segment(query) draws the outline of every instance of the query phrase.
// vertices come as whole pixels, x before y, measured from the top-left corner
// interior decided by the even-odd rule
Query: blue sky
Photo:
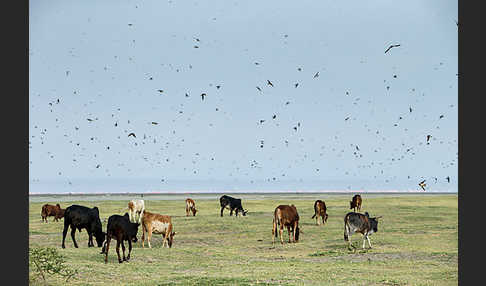
[[[32,182],[57,180],[64,183],[85,180],[152,180],[154,189],[171,188],[171,182],[236,181],[243,186],[259,187],[258,182],[264,182],[268,188],[280,188],[291,182],[299,189],[318,182],[326,190],[326,181],[341,181],[341,187],[416,188],[419,181],[426,179],[430,188],[457,188],[457,143],[458,135],[457,98],[457,1],[351,1],[346,3],[333,1],[31,1],[29,16],[29,177]],[[385,53],[386,48],[392,44],[402,45]],[[127,136],[133,131],[137,138]]]

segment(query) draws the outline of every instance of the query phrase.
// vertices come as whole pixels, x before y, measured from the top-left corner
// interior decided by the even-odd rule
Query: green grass
[[[87,231],[75,233],[79,248],[74,249],[69,232],[66,238],[66,249],[61,249],[63,222],[54,222],[51,216],[47,224],[41,222],[40,211],[44,202],[31,202],[29,214],[29,246],[55,246],[66,258],[67,264],[79,270],[79,275],[68,282],[74,285],[96,285],[100,284],[117,285],[458,285],[458,194],[429,196],[421,195],[398,196],[394,195],[368,196],[364,193],[362,212],[367,211],[373,216],[383,216],[378,226],[378,232],[370,236],[373,249],[361,251],[362,242],[360,233],[351,237],[353,244],[359,248],[356,252],[349,251],[343,239],[343,217],[348,211],[350,196],[336,195],[323,195],[309,196],[269,195],[264,199],[248,196],[243,196],[243,206],[250,211],[247,217],[230,217],[228,211],[224,211],[224,218],[219,216],[219,201],[192,195],[199,210],[196,217],[185,217],[185,200],[150,200],[150,196],[145,198],[146,210],[172,216],[176,234],[172,248],[161,248],[161,235],[152,235],[152,249],[142,249],[140,241],[134,245],[130,262],[118,264],[114,243],[111,245],[107,265],[99,248],[87,248]],[[272,212],[278,204],[296,204],[300,216],[301,242],[294,244],[287,244],[288,236],[284,231],[284,246],[279,243],[272,245]],[[128,200],[106,201],[94,199],[90,201],[61,202],[62,208],[76,203],[87,206],[98,206],[102,220],[113,214],[122,214],[122,209],[126,207]],[[328,208],[329,217],[326,225],[317,226],[312,218],[314,199],[324,199]],[[52,277],[48,279],[51,285],[63,285],[63,279]],[[141,238],[141,227],[137,237]]]

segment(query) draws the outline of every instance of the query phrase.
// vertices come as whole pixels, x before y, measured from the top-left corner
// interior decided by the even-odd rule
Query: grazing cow
[[[163,238],[162,248],[165,244],[170,249],[173,243],[173,239],[176,233],[172,231],[173,227],[170,216],[152,213],[145,211],[142,220],[142,231],[143,229],[142,238],[142,247],[144,248],[145,235],[146,231],[148,235],[147,239],[149,248],[151,248],[150,240],[151,240],[152,233],[158,234],[162,234]]]
[[[361,210],[362,199],[360,195],[358,194],[357,194],[353,196],[352,201],[350,201],[350,209],[353,209],[355,213],[357,209],[359,213],[360,209]]]
[[[144,204],[144,200],[133,200],[128,203],[128,211],[129,217],[131,222],[140,224],[143,214],[143,212],[145,208]]]
[[[276,242],[275,241],[275,237],[277,237],[280,232],[280,240],[283,245],[283,230],[284,226],[287,227],[288,232],[289,236],[289,243],[291,243],[291,234],[292,232],[293,243],[298,242],[300,230],[298,225],[299,217],[296,207],[292,204],[293,205],[280,205],[275,209],[274,213],[272,233],[272,243]],[[277,233],[277,225],[281,226]]]
[[[237,199],[226,195],[224,195],[220,197],[221,212],[221,217],[223,217],[223,211],[225,208],[230,209],[230,216],[232,216],[234,209],[235,211],[235,215],[238,216],[238,211],[242,211],[243,216],[246,216],[248,210],[244,210],[242,207],[241,203],[241,199]]]
[[[105,264],[108,260],[108,255],[110,242],[113,237],[117,241],[116,250],[118,258],[119,263],[122,263],[124,261],[128,261],[130,258],[132,247],[132,242],[137,242],[137,235],[139,223],[134,223],[130,222],[129,215],[127,212],[124,216],[118,215],[113,215],[109,217],[107,226],[106,239],[102,249],[101,254],[105,254]],[[128,241],[129,250],[127,258],[125,256],[125,248],[124,241]],[[119,248],[121,243],[123,254],[123,261],[120,257]]]
[[[187,198],[186,201],[186,216],[189,216],[190,214],[191,211],[194,217],[195,216],[197,211],[196,209],[194,200]]]
[[[46,204],[42,206],[42,207],[41,213],[42,221],[48,223],[47,217],[52,216],[54,216],[54,221],[59,221],[57,220],[64,217],[64,215],[65,209],[61,209],[60,205],[58,204],[54,205]]]
[[[94,234],[97,242],[98,247],[101,247],[106,235],[102,230],[102,226],[101,221],[99,215],[99,211],[97,207],[90,208],[83,206],[77,205],[73,205],[66,208],[64,218],[64,224],[62,244],[62,248],[65,248],[65,238],[69,227],[71,227],[71,236],[75,247],[78,248],[75,238],[75,232],[77,228],[80,233],[83,228],[87,230],[89,237],[88,243],[88,247],[94,247],[93,239],[92,238]]]
[[[362,233],[363,237],[363,249],[365,249],[365,240],[367,240],[369,244],[369,248],[371,248],[371,244],[370,242],[369,235],[378,231],[378,220],[382,216],[370,218],[368,212],[364,214],[353,212],[349,212],[344,219],[344,240],[348,242],[348,249],[352,250],[351,249],[351,245],[354,248],[351,244],[350,236],[356,232]]]
[[[325,202],[321,200],[316,200],[314,204],[314,210],[315,212],[311,219],[316,218],[316,224],[319,225],[320,225],[319,218],[319,216],[322,217],[322,222],[324,225],[326,221],[327,222],[328,215],[326,212],[327,210]]]

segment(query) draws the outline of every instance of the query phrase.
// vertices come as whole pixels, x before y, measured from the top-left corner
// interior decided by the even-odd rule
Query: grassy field
[[[162,239],[160,234],[152,237],[152,249],[142,249],[141,240],[134,245],[130,262],[118,264],[114,243],[110,247],[108,264],[104,264],[104,256],[99,254],[100,248],[87,248],[87,231],[75,233],[79,248],[75,250],[68,231],[65,250],[61,248],[63,222],[53,222],[53,217],[49,217],[49,223],[41,223],[40,210],[44,202],[30,202],[29,219],[29,246],[48,246],[57,248],[67,258],[67,264],[79,270],[79,275],[68,282],[72,285],[317,285],[458,285],[458,194],[444,195],[363,195],[362,212],[367,211],[373,216],[383,216],[378,226],[378,232],[370,236],[373,249],[365,251],[359,250],[354,253],[348,250],[343,238],[343,217],[349,210],[349,201],[352,195],[275,195],[262,196],[242,195],[244,208],[250,210],[247,217],[230,217],[226,210],[223,218],[219,216],[219,203],[218,199],[193,196],[199,211],[196,217],[185,217],[185,203],[183,197],[179,200],[154,200],[144,197],[147,211],[171,215],[176,233],[172,248],[161,248]],[[272,244],[272,221],[273,211],[278,204],[295,204],[299,212],[302,231],[300,243]],[[64,208],[72,204],[79,204],[91,207],[98,206],[102,220],[113,214],[122,214],[122,209],[126,207],[128,200],[93,200],[65,201],[60,205]],[[324,199],[328,208],[329,218],[326,225],[317,226],[312,218],[315,199]],[[361,234],[355,234],[351,238],[354,245],[361,249]],[[61,278],[51,277],[48,282],[52,285],[65,285]],[[137,237],[141,238],[141,226]],[[289,238],[285,229],[284,238]],[[102,228],[106,232],[106,222]],[[49,201],[52,205],[58,201]]]

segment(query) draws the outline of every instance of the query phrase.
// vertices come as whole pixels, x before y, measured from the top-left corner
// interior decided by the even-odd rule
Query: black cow
[[[129,215],[127,212],[124,216],[117,215],[113,215],[109,217],[107,225],[107,231],[105,244],[104,244],[102,249],[101,254],[105,254],[105,264],[108,260],[109,245],[112,238],[117,240],[116,250],[118,257],[118,262],[129,261],[132,248],[132,241],[137,243],[137,234],[140,223],[134,223],[130,222]],[[129,250],[127,258],[125,256],[125,248],[124,241],[128,241]],[[121,243],[123,254],[123,261],[120,257],[119,248]]]
[[[357,213],[353,212],[349,212],[344,219],[344,240],[348,242],[348,247],[351,251],[351,246],[354,248],[351,244],[350,236],[356,232],[362,233],[363,237],[363,249],[365,249],[365,240],[367,240],[371,249],[371,245],[369,235],[378,231],[378,220],[382,216],[370,218],[368,212],[365,212],[365,214]]]
[[[99,211],[97,207],[90,208],[83,206],[77,205],[73,205],[65,209],[64,218],[64,224],[62,244],[62,248],[65,248],[65,239],[69,226],[71,227],[71,236],[75,247],[78,248],[75,238],[75,232],[77,228],[80,233],[83,228],[87,230],[89,237],[88,243],[88,247],[94,247],[93,239],[92,238],[94,234],[97,242],[98,248],[102,246],[106,234],[102,230],[102,226],[101,221],[99,217]]]
[[[243,216],[247,216],[246,215],[248,211],[243,209],[241,203],[241,199],[237,199],[226,195],[224,195],[220,197],[221,213],[221,217],[223,217],[223,210],[226,208],[230,209],[230,216],[232,216],[233,212],[234,209],[235,211],[235,215],[238,216],[238,211],[242,211]]]

